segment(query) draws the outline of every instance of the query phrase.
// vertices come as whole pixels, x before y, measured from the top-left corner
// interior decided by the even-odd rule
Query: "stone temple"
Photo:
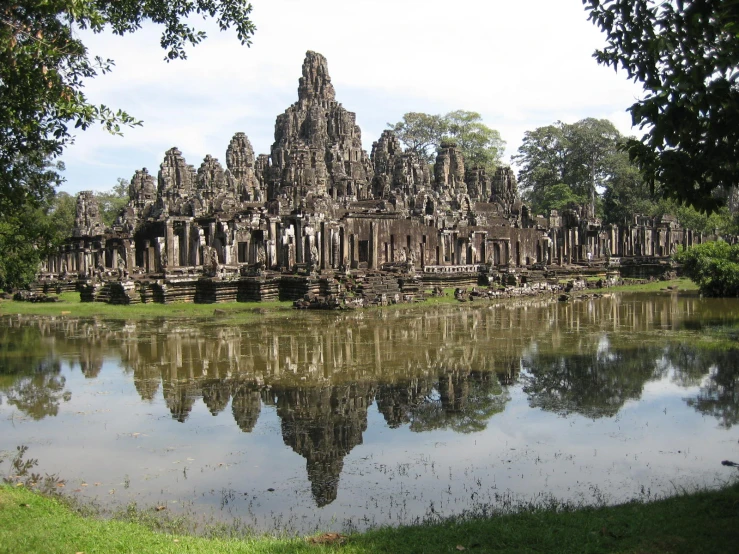
[[[44,262],[38,282],[48,288],[81,290],[83,300],[122,303],[184,301],[204,302],[315,298],[334,306],[348,302],[360,305],[413,300],[438,286],[492,284],[514,286],[556,283],[561,272],[581,273],[615,266],[654,267],[660,272],[677,246],[701,242],[707,238],[679,227],[675,219],[637,219],[629,227],[605,226],[584,208],[543,216],[533,215],[520,199],[514,171],[500,166],[492,176],[477,168],[467,168],[461,151],[451,140],[440,147],[433,169],[411,152],[405,151],[392,131],[385,130],[369,154],[364,150],[355,115],[338,103],[324,56],[308,51],[303,64],[296,102],[277,117],[271,153],[256,155],[246,134],[236,132],[225,151],[225,164],[208,154],[197,168],[188,164],[177,147],[167,151],[156,175],[144,168],[135,172],[130,183],[129,202],[111,228],[104,228],[93,193],[80,193],[73,235],[61,251]]]

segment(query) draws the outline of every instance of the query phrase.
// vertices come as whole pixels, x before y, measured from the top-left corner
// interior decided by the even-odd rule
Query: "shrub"
[[[708,296],[721,297],[739,297],[739,244],[731,245],[723,241],[716,241],[697,245],[686,250],[680,250],[674,258],[683,265],[684,274],[692,280],[699,286],[702,293]]]

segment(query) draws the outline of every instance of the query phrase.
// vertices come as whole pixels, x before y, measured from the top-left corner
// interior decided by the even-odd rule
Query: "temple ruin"
[[[135,172],[130,183],[128,204],[111,228],[105,229],[93,193],[79,193],[74,233],[62,250],[43,263],[38,282],[46,288],[81,290],[83,300],[122,303],[186,301],[205,302],[322,298],[327,306],[379,304],[414,300],[438,286],[493,284],[516,286],[557,280],[558,272],[581,273],[595,268],[604,273],[639,268],[662,272],[679,244],[688,247],[707,238],[684,228],[668,216],[655,220],[638,218],[629,226],[605,226],[584,208],[551,213],[548,217],[532,214],[520,199],[514,171],[504,165],[488,176],[483,168],[467,168],[461,150],[452,140],[442,144],[432,169],[413,152],[405,151],[393,131],[385,130],[367,155],[355,115],[338,103],[324,56],[309,50],[303,64],[296,102],[277,117],[271,154],[256,155],[245,133],[235,133],[226,150],[225,164],[208,154],[196,170],[176,147],[168,150],[156,176],[144,168]]]

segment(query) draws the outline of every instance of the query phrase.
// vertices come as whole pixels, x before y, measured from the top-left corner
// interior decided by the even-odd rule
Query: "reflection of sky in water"
[[[321,444],[322,437],[311,425],[310,387],[292,397],[287,388],[271,393],[282,399],[275,405],[263,404],[253,431],[245,433],[236,426],[231,402],[214,417],[199,396],[183,424],[175,420],[165,401],[161,382],[152,402],[142,400],[135,387],[133,371],[122,369],[119,356],[107,353],[97,377],[85,378],[78,363],[61,362],[61,371],[72,399],[60,403],[58,416],[34,421],[3,400],[0,409],[0,450],[10,450],[21,443],[30,446],[29,455],[40,460],[41,472],[59,472],[67,481],[66,492],[94,498],[105,505],[121,506],[135,500],[139,505],[167,504],[172,511],[185,510],[229,521],[233,515],[261,529],[287,528],[295,531],[415,522],[419,518],[449,515],[511,498],[524,501],[548,495],[577,503],[616,502],[644,496],[662,496],[693,485],[717,485],[734,473],[720,465],[721,460],[739,458],[736,428],[722,429],[716,419],[689,407],[685,399],[696,397],[708,378],[705,374],[689,386],[681,386],[669,361],[653,359],[656,377],[645,381],[637,398],[626,398],[615,416],[592,419],[580,414],[533,408],[522,384],[515,383],[502,391],[510,397],[502,412],[491,416],[484,431],[460,435],[444,424],[432,431],[412,432],[408,423],[391,429],[374,398],[378,385],[358,386],[357,398],[349,398],[350,404],[370,394],[364,430],[364,409],[337,404],[314,417],[336,417],[339,422],[353,421],[351,430],[340,425],[328,432],[329,438],[350,448],[341,465],[336,499],[317,508],[307,471],[305,441]],[[600,331],[593,336],[592,359],[612,363],[618,356],[610,336]],[[535,360],[542,353],[541,343],[523,336],[520,350]],[[290,444],[282,437],[285,428],[297,433]],[[429,394],[438,404],[443,398],[435,388]],[[323,402],[335,402],[343,397],[326,396]],[[284,404],[291,397],[297,404]]]

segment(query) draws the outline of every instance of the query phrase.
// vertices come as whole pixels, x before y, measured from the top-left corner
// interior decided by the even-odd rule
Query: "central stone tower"
[[[335,92],[329,75],[325,56],[308,50],[303,65],[298,90],[298,101],[277,117],[275,128],[275,141],[271,149],[270,183],[268,193],[270,200],[287,199],[297,204],[305,197],[330,197],[335,200],[361,200],[371,196],[370,184],[373,174],[369,157],[362,148],[360,128],[356,124],[356,114],[346,110],[335,98]]]

